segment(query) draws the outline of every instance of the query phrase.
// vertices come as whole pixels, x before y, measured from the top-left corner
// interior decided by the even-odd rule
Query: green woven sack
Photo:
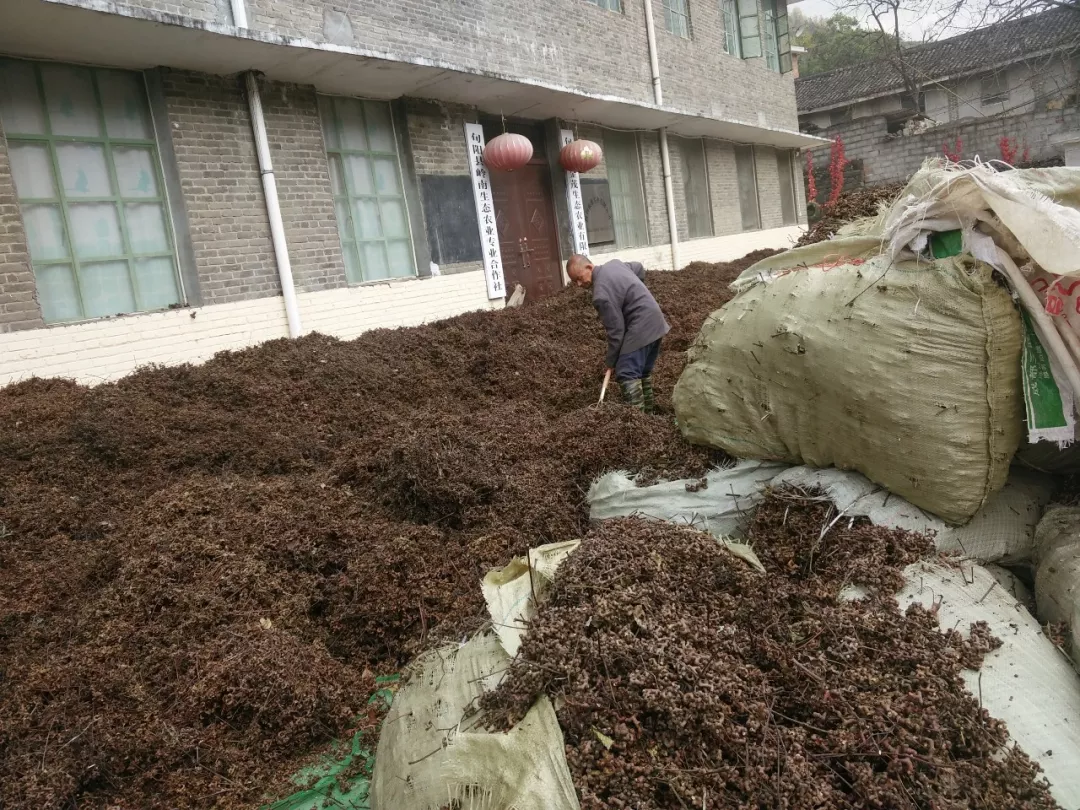
[[[993,276],[990,268],[965,255],[927,262],[889,263],[875,238],[853,237],[789,251],[754,265],[732,286],[743,291],[708,318],[690,351],[688,364],[674,390],[675,412],[684,436],[692,442],[720,448],[735,456],[855,470],[916,505],[952,523],[964,523],[1003,485],[1022,434],[1021,319],[1008,293]]]

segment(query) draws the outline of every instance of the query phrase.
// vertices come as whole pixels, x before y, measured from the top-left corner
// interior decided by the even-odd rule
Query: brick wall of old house
[[[303,292],[340,287],[347,283],[316,96],[313,88],[277,83],[262,83],[261,95],[290,258],[297,290]]]
[[[0,333],[43,326],[41,312],[36,300],[34,280],[29,261],[27,240],[17,201],[9,162],[6,142],[0,128]]]
[[[1080,126],[1080,107],[1071,106],[1056,110],[1043,110],[1010,116],[981,119],[962,124],[945,125],[917,135],[889,135],[885,117],[866,118],[829,128],[820,136],[832,139],[839,135],[843,138],[846,157],[861,170],[861,177],[846,179],[845,188],[853,186],[856,180],[869,186],[905,180],[918,170],[926,158],[943,157],[946,141],[954,149],[957,138],[963,141],[962,158],[967,159],[1000,160],[999,140],[1004,136],[1027,144],[1032,161],[1044,161],[1061,157],[1061,147],[1051,142],[1054,135],[1077,131]],[[812,150],[815,166],[819,172],[828,166],[830,146],[826,145]],[[826,193],[819,176],[819,199]]]
[[[715,231],[718,236],[739,233],[742,227],[734,147],[726,142],[711,140],[706,142],[706,154],[709,177],[709,186]]]
[[[278,294],[280,289],[252,130],[241,78],[213,76],[185,71],[166,70],[162,76],[171,136],[192,240],[203,303],[211,304],[254,299]]]
[[[670,243],[670,233],[667,213],[662,161],[659,138],[655,132],[641,132],[638,137],[640,158],[642,163],[650,243],[655,245]]]
[[[643,4],[635,0],[624,0],[618,13],[583,0],[550,0],[544,3],[516,0],[496,6],[486,0],[459,0],[453,4],[436,0],[401,0],[392,4],[363,0],[247,0],[249,27],[259,32],[370,51],[398,59],[413,59],[419,54],[434,64],[517,80],[526,80],[590,94],[612,96],[645,103],[653,103]],[[691,36],[685,40],[666,30],[663,0],[652,0],[666,106],[697,114],[732,119],[756,125],[795,129],[794,79],[768,70],[762,58],[743,60],[724,53],[721,5],[714,0],[689,0]],[[126,0],[126,5],[152,12],[165,12],[223,24],[232,23],[227,0]]]
[[[797,129],[797,121],[793,75],[779,75],[767,67],[764,58],[740,59],[724,52],[724,29],[720,3],[716,0],[689,2],[691,36],[686,40],[666,30],[663,0],[651,0],[656,28],[657,46],[665,105],[691,113],[774,128]]]

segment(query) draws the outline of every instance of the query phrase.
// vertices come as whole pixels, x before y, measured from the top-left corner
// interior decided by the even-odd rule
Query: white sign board
[[[589,256],[589,249],[584,209],[581,190],[579,173],[567,171],[566,176],[567,199],[571,228],[572,244],[574,253]],[[561,148],[573,142],[574,138],[573,132],[569,130],[561,130]]]
[[[500,299],[506,296],[504,275],[498,236],[489,173],[483,162],[484,138],[482,125],[466,123],[465,128],[469,164],[483,256],[484,271],[489,299]]]

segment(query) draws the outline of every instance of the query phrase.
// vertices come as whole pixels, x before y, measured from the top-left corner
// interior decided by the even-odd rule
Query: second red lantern
[[[484,149],[483,158],[485,164],[488,168],[503,171],[513,171],[526,165],[533,156],[533,147],[528,138],[522,135],[513,133],[503,133],[490,141]]]
[[[560,153],[560,163],[565,170],[582,173],[587,172],[597,166],[602,158],[602,151],[599,145],[592,141],[579,139],[563,147]]]

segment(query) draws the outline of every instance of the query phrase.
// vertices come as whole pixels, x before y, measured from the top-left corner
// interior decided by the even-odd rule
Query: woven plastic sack
[[[968,521],[1004,483],[1022,432],[1020,357],[1022,342],[1021,320],[1007,292],[994,278],[990,267],[962,255],[928,262],[894,262],[877,254],[881,243],[870,237],[852,237],[788,251],[752,266],[732,286],[742,292],[708,318],[689,353],[689,361],[674,390],[674,404],[681,431],[691,442],[718,447],[736,456],[859,471],[873,481],[952,524]]]
[[[1035,592],[1039,618],[1046,623],[1065,623],[1067,630],[1067,643],[1075,663],[1080,667],[1080,507],[1056,507],[1047,511],[1037,528],[1035,540],[1035,561],[1036,565]]]
[[[982,562],[1018,563],[1028,561],[1032,556],[1035,532],[1044,508],[1053,493],[1054,483],[1048,476],[1021,469],[1014,469],[1003,489],[992,496],[965,526],[953,527],[909,502],[874,484],[859,473],[834,469],[818,470],[806,467],[795,467],[780,473],[772,482],[772,486],[787,485],[807,489],[820,489],[828,495],[838,510],[847,515],[868,517],[875,525],[933,534],[936,548],[941,552],[953,553]]]
[[[665,482],[646,487],[638,487],[631,477],[622,472],[608,473],[595,481],[588,492],[590,519],[595,520],[634,516],[647,517],[693,527],[720,537],[741,537],[753,512],[764,496],[765,489],[774,478],[787,467],[783,464],[753,461],[741,461],[732,468],[712,470],[702,479]]]
[[[527,620],[535,615],[537,602],[542,602],[559,565],[578,547],[578,540],[539,547],[484,577],[482,588],[495,631],[482,633],[462,645],[449,645],[421,656],[408,668],[404,682],[382,727],[371,782],[371,810],[438,810],[447,806],[462,810],[578,810],[579,805],[565,757],[563,736],[551,701],[542,695],[519,723],[506,734],[487,731],[476,705],[483,693],[494,690],[506,675],[524,633]]]
[[[966,688],[990,714],[1006,724],[1011,739],[1042,767],[1053,796],[1063,809],[1080,808],[1080,681],[1067,660],[1046,637],[1038,622],[993,574],[982,566],[966,564],[959,568],[935,563],[917,563],[906,570],[906,586],[896,597],[902,611],[915,602],[929,609],[938,604],[938,618],[941,629],[956,628],[964,632],[972,623],[984,621],[1003,646],[987,654],[980,670],[963,672]]]

